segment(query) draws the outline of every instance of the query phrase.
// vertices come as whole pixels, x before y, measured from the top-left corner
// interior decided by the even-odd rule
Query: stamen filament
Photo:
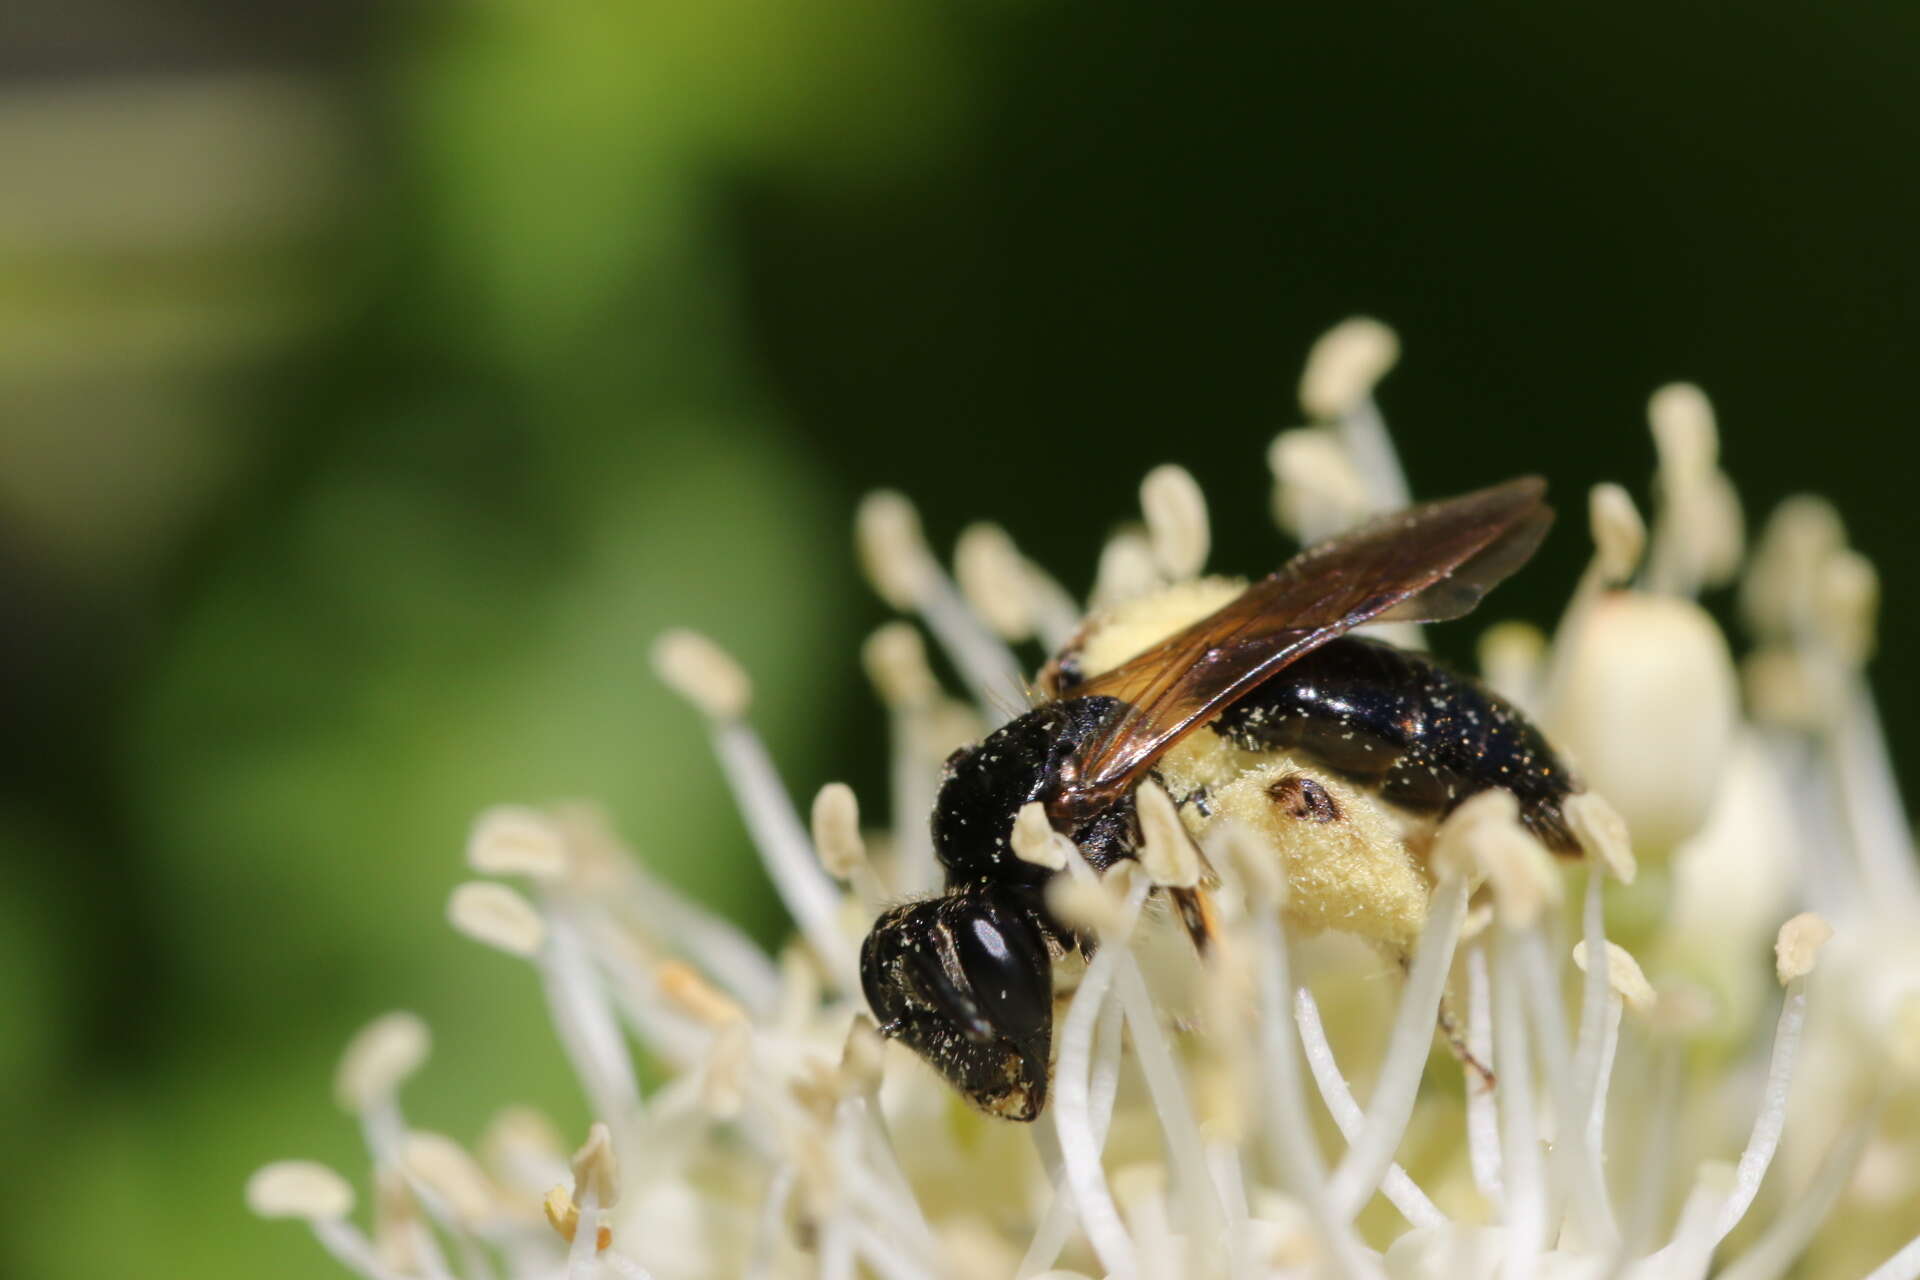
[[[1918,1235],[1894,1255],[1868,1275],[1864,1280],[1916,1280],[1920,1275],[1920,1235]]]
[[[1066,1183],[1073,1195],[1082,1228],[1100,1261],[1111,1275],[1126,1280],[1138,1274],[1135,1248],[1108,1189],[1092,1124],[1089,1078],[1092,1033],[1113,978],[1116,960],[1113,946],[1103,947],[1089,965],[1068,1008],[1055,1069],[1054,1117],[1059,1138]],[[1133,896],[1142,896],[1146,882],[1141,881]]]
[[[1004,719],[1009,709],[1025,705],[1025,682],[1012,651],[979,621],[944,571],[936,569],[925,580],[915,605],[931,633],[947,653],[981,711],[997,720]]]
[[[574,924],[564,911],[548,912],[549,932],[538,963],[556,1033],[597,1114],[610,1125],[625,1127],[639,1112],[641,1103],[636,1075],[623,1037]]]
[[[1898,792],[1876,706],[1869,691],[1856,679],[1847,693],[1845,705],[1829,732],[1827,745],[1856,855],[1869,893],[1890,900],[1889,909],[1920,912],[1920,864]]]
[[[1702,1167],[1682,1209],[1673,1240],[1650,1259],[1649,1269],[1659,1274],[1677,1277],[1705,1277],[1713,1250],[1719,1237],[1715,1232],[1716,1203],[1725,1203],[1727,1167],[1713,1161]]]
[[[381,1263],[371,1243],[359,1229],[351,1223],[340,1219],[312,1220],[310,1226],[316,1239],[330,1256],[354,1273],[370,1280],[404,1280]]]
[[[1525,1280],[1532,1275],[1545,1238],[1547,1193],[1534,1117],[1535,1100],[1521,969],[1528,963],[1513,929],[1497,924],[1492,975],[1495,1005],[1495,1068],[1499,1075],[1496,1090],[1502,1134],[1502,1166],[1507,1192],[1503,1218],[1508,1234],[1502,1274],[1510,1280]]]
[[[1337,1064],[1326,1035],[1315,998],[1306,986],[1295,989],[1295,1017],[1309,1067],[1324,1101],[1351,1149],[1366,1120]],[[1397,1162],[1392,1162],[1380,1181],[1380,1190],[1411,1224],[1417,1227],[1437,1227],[1446,1224],[1447,1219]]]
[[[805,938],[821,958],[829,974],[846,992],[858,991],[856,952],[839,928],[839,892],[815,856],[809,837],[758,735],[743,721],[723,721],[713,723],[714,748],[734,793],[737,804],[777,892]]]
[[[1854,1171],[1872,1133],[1879,1109],[1874,1107],[1868,1116],[1853,1124],[1827,1153],[1809,1186],[1799,1196],[1740,1257],[1720,1273],[1719,1280],[1776,1280],[1792,1266],[1834,1205]]]
[[[1586,1156],[1586,1126],[1581,1122],[1590,1095],[1581,1089],[1567,1048],[1567,1033],[1557,971],[1549,959],[1541,933],[1535,929],[1520,937],[1523,993],[1530,1010],[1538,1056],[1555,1121],[1549,1155],[1554,1174],[1548,1202],[1550,1220],[1568,1203],[1586,1237],[1583,1245],[1607,1249],[1615,1232],[1602,1179],[1592,1176],[1592,1167]]]
[[[1603,1031],[1597,1069],[1589,1096],[1590,1100],[1586,1121],[1587,1141],[1587,1157],[1591,1165],[1591,1175],[1603,1189],[1607,1187],[1602,1161],[1609,1086],[1618,1046],[1618,1035],[1624,1008],[1624,1000],[1610,991],[1606,995]],[[1607,1193],[1607,1209],[1610,1220],[1614,1217],[1610,1188]]]
[[[1642,1250],[1657,1236],[1661,1206],[1668,1201],[1672,1181],[1668,1145],[1677,1117],[1684,1078],[1684,1059],[1677,1045],[1663,1043],[1656,1048],[1647,1071],[1651,1076],[1652,1109],[1639,1129],[1640,1143],[1635,1195],[1626,1238],[1632,1251]]]
[[[1368,394],[1351,405],[1336,421],[1339,435],[1366,486],[1369,500],[1375,511],[1394,511],[1410,503],[1410,489],[1383,417],[1372,395]]]
[[[748,1256],[747,1274],[750,1280],[772,1280],[774,1257],[781,1237],[787,1202],[793,1190],[797,1177],[796,1167],[790,1161],[782,1161],[774,1169],[768,1180],[755,1223],[752,1243]]]
[[[1419,939],[1413,965],[1401,995],[1385,1057],[1369,1102],[1364,1125],[1333,1174],[1329,1197],[1335,1213],[1349,1219],[1357,1214],[1381,1182],[1404,1135],[1433,1038],[1441,1000],[1467,904],[1467,888],[1464,876],[1451,871],[1443,874],[1431,897],[1430,913]]]
[[[1117,995],[1131,1030],[1136,1055],[1171,1155],[1190,1218],[1189,1238],[1204,1259],[1224,1234],[1228,1274],[1238,1271],[1238,1241],[1225,1233],[1226,1215],[1208,1170],[1202,1139],[1170,1048],[1136,958],[1129,952],[1120,956],[1116,972]],[[1217,1266],[1217,1255],[1209,1260]]]
[[[656,938],[683,952],[695,967],[712,978],[754,1015],[763,1016],[773,1009],[779,995],[779,974],[763,949],[739,928],[643,870],[634,859],[622,859],[620,891],[610,896],[624,918],[630,915],[645,937]]]
[[[1462,1064],[1466,1079],[1466,1106],[1470,1164],[1476,1185],[1492,1207],[1499,1208],[1504,1200],[1504,1191],[1498,1116],[1494,1089],[1471,1064]],[[1484,1065],[1493,1062],[1493,1020],[1485,945],[1477,942],[1467,952],[1469,1003],[1467,1037],[1469,1051],[1476,1062]]]
[[[1308,1119],[1292,1019],[1288,1015],[1288,993],[1293,987],[1285,940],[1277,912],[1264,903],[1253,921],[1258,957],[1265,962],[1257,964],[1260,1011],[1260,1044],[1265,1078],[1261,1092],[1270,1165],[1305,1206],[1338,1275],[1371,1278],[1382,1275],[1378,1261],[1356,1236],[1349,1221],[1334,1214],[1327,1190],[1325,1165]]]
[[[1714,1241],[1723,1240],[1739,1222],[1753,1202],[1776,1150],[1785,1124],[1788,1095],[1795,1057],[1804,1023],[1806,996],[1804,974],[1787,983],[1775,1036],[1762,1102],[1750,1138],[1738,1164],[1734,1189],[1720,1213],[1715,1229]]]

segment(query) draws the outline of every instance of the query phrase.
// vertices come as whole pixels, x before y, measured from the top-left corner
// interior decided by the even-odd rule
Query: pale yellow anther
[[[883,1073],[885,1043],[872,1020],[864,1014],[856,1014],[851,1022],[843,1045],[839,1068],[843,1084],[849,1091],[869,1097],[879,1088]]]
[[[1030,572],[1014,543],[1003,529],[987,522],[969,525],[960,536],[955,549],[955,578],[968,602],[987,624],[1008,641],[1019,642],[1031,637],[1033,630],[1033,592]]]
[[[1202,490],[1192,475],[1183,468],[1169,463],[1151,470],[1142,482],[1140,500],[1154,557],[1160,571],[1172,581],[1183,581],[1200,575],[1208,553],[1210,536],[1207,507]]]
[[[1607,979],[1610,987],[1634,1012],[1644,1014],[1652,1011],[1656,1001],[1656,994],[1635,958],[1623,948],[1610,941],[1606,943]],[[1588,968],[1588,954],[1585,939],[1575,944],[1572,953],[1573,963],[1584,973]]]
[[[1637,570],[1645,550],[1647,535],[1646,525],[1631,497],[1622,486],[1612,483],[1594,485],[1589,496],[1589,524],[1596,551],[1595,566],[1604,583],[1615,585],[1627,582]]]
[[[1024,861],[1055,871],[1063,870],[1067,865],[1071,843],[1054,831],[1042,801],[1031,801],[1021,807],[1016,813],[1010,841],[1014,854]]]
[[[591,1202],[596,1208],[607,1209],[617,1205],[620,1193],[619,1172],[608,1126],[604,1123],[596,1123],[590,1127],[588,1139],[571,1158],[571,1166],[574,1180],[573,1197],[576,1203]]]
[[[939,687],[928,662],[923,637],[912,623],[896,621],[884,625],[874,631],[863,646],[862,657],[869,678],[888,707],[896,711],[924,707],[936,697]]]
[[[1337,418],[1352,410],[1369,397],[1375,385],[1398,361],[1400,344],[1394,331],[1380,321],[1367,317],[1353,317],[1334,327],[1317,340],[1309,352],[1299,388],[1300,404],[1309,417],[1320,420]]]
[[[1799,914],[1785,923],[1778,932],[1775,949],[1777,978],[1783,986],[1814,970],[1818,951],[1833,935],[1833,928],[1819,915],[1809,912]]]
[[[1622,884],[1631,884],[1637,875],[1637,864],[1627,823],[1615,808],[1596,792],[1587,791],[1568,797],[1561,806],[1570,828],[1586,852]]]
[[[877,593],[889,604],[899,610],[912,609],[923,595],[935,569],[924,539],[918,513],[909,499],[896,491],[877,491],[864,497],[856,515],[856,540],[860,561]]]
[[[542,1207],[549,1224],[568,1243],[572,1242],[577,1232],[579,1212],[568,1189],[563,1185],[554,1185],[543,1198]]]
[[[1367,484],[1333,431],[1322,428],[1301,428],[1280,433],[1268,448],[1268,465],[1274,476],[1273,513],[1276,523],[1303,543],[1312,543],[1350,528],[1371,510]]]
[[[1819,580],[1824,567],[1847,546],[1845,530],[1835,509],[1826,500],[1809,495],[1798,495],[1782,501],[1768,520],[1741,590],[1742,610],[1756,631],[1765,637],[1794,640],[1817,625],[1820,606]]]
[[[546,924],[536,908],[523,896],[508,886],[488,881],[472,881],[456,886],[449,898],[446,917],[457,930],[479,942],[513,955],[530,957],[538,953],[546,939]]]
[[[1819,583],[1819,607],[1823,631],[1835,651],[1849,664],[1859,665],[1872,656],[1875,642],[1880,595],[1879,575],[1872,563],[1863,555],[1850,549],[1837,552],[1823,566]]]
[[[710,983],[692,967],[677,961],[662,965],[656,975],[661,993],[687,1014],[712,1027],[722,1027],[746,1020],[747,1015],[739,1004]]]
[[[745,672],[731,656],[703,634],[684,629],[673,629],[661,634],[653,645],[652,662],[657,677],[708,717],[721,720],[737,719],[745,714],[751,699],[751,684]]]
[[[1715,417],[1710,401],[1698,386],[1688,383],[1672,383],[1657,389],[1649,399],[1648,418],[1662,467],[1690,477],[1701,476],[1716,466],[1718,458],[1718,437]]]
[[[1492,890],[1499,922],[1510,928],[1531,927],[1545,907],[1561,899],[1561,879],[1549,852],[1518,824],[1518,803],[1511,792],[1497,788],[1479,793],[1458,806],[1437,828],[1429,861],[1440,875],[1484,876]]]
[[[539,811],[522,806],[503,805],[491,808],[478,815],[470,834],[467,849],[467,862],[472,869],[485,875],[524,876],[540,881],[562,878],[568,870],[568,852],[564,834],[553,820]]]
[[[1140,529],[1123,529],[1108,540],[1100,555],[1092,597],[1096,608],[1105,608],[1138,598],[1160,587],[1163,581],[1151,543]]]
[[[389,1100],[408,1076],[412,1075],[424,1062],[430,1050],[430,1035],[425,1023],[411,1012],[395,1011],[375,1020],[355,1035],[344,1052],[335,1076],[335,1097],[343,1109],[357,1114]]]
[[[468,1226],[480,1224],[494,1216],[497,1208],[497,1198],[492,1184],[473,1157],[451,1137],[427,1131],[414,1131],[407,1134],[401,1149],[401,1164],[410,1176],[437,1194],[456,1218]]]
[[[1153,882],[1164,887],[1189,888],[1199,884],[1201,869],[1199,855],[1171,797],[1157,781],[1149,779],[1136,789],[1135,800],[1142,833],[1142,841],[1138,856],[1142,867]]]
[[[1676,383],[1657,390],[1649,404],[1649,419],[1660,460],[1656,478],[1659,497],[1659,527],[1647,581],[1652,590],[1687,595],[1726,582],[1737,572],[1744,549],[1744,520],[1737,491],[1718,465],[1718,435],[1711,406],[1702,392],[1692,384]]]
[[[866,851],[859,827],[859,812],[855,794],[846,783],[834,782],[823,786],[816,796],[811,809],[811,833],[821,863],[830,874],[843,881],[852,877],[865,862]]]
[[[579,1210],[567,1188],[563,1186],[555,1186],[544,1197],[542,1207],[549,1224],[569,1245],[574,1240],[578,1230]],[[596,1252],[603,1252],[611,1245],[612,1233],[609,1227],[603,1225],[598,1228],[595,1242]]]
[[[315,1222],[335,1221],[344,1218],[353,1210],[354,1194],[346,1180],[329,1167],[312,1161],[290,1160],[271,1163],[256,1170],[246,1182],[245,1199],[250,1211],[259,1217],[271,1219],[292,1218]]]

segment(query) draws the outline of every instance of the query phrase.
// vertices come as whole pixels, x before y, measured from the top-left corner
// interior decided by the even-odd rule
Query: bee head
[[[1033,908],[1007,889],[977,883],[932,899],[895,908],[880,916],[862,948],[861,973],[866,997],[884,1035],[901,1040],[941,1073],[972,1104],[989,1114],[1025,1122],[1035,1119],[1045,1104],[1051,1043],[1052,993],[1050,954]]]

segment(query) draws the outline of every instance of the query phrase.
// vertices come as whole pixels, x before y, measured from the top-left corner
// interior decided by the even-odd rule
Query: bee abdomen
[[[1349,780],[1376,789],[1384,799],[1413,811],[1443,815],[1473,794],[1498,786],[1512,792],[1520,803],[1522,822],[1551,849],[1571,854],[1581,847],[1566,824],[1560,803],[1579,786],[1541,733],[1517,710],[1469,678],[1451,672],[1425,656],[1367,639],[1343,636],[1291,664],[1215,719],[1211,728],[1245,750],[1295,750]]]

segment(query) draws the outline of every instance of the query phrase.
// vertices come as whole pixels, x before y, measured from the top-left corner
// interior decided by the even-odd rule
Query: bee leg
[[[1218,937],[1217,921],[1210,896],[1206,889],[1197,886],[1188,888],[1170,888],[1168,892],[1201,958],[1207,957]]]
[[[1491,1068],[1476,1057],[1468,1046],[1464,1025],[1458,1015],[1452,991],[1443,991],[1438,1018],[1438,1024],[1452,1054],[1464,1067],[1476,1077],[1482,1090],[1492,1090],[1498,1081]]]

